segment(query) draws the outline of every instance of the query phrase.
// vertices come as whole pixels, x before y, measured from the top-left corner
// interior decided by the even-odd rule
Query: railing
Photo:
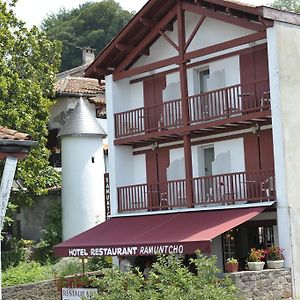
[[[228,204],[243,204],[247,202],[258,202],[275,200],[275,180],[273,171],[260,171],[251,172],[242,172],[218,175],[194,178],[192,181],[193,185],[193,206],[223,205]],[[160,210],[176,208],[187,208],[186,180],[175,180],[157,184],[143,184],[120,187],[118,189],[118,208],[119,212],[146,210],[150,211],[155,210]]]
[[[167,209],[171,208],[186,207],[186,184],[185,180],[175,180],[173,181],[169,181],[165,183],[155,184],[144,184],[121,187],[118,188],[118,208],[119,212],[129,211],[144,210],[150,210]]]
[[[190,125],[191,124],[208,122],[254,112],[266,110],[270,110],[270,102],[269,83],[267,79],[266,80],[256,81],[245,84],[239,84],[201,94],[188,97]],[[143,107],[115,114],[115,137],[117,138],[141,134],[173,128],[179,127],[183,125],[182,118],[182,106],[180,98],[179,100],[166,101],[160,104],[147,107]]]
[[[275,180],[273,171],[259,171],[251,172],[243,172],[226,174],[204,177],[194,178],[193,180],[194,204],[204,205],[213,204],[235,204],[239,203],[275,200]]]
[[[267,79],[262,81],[256,81],[245,84],[240,84],[192,96],[188,98],[189,104],[190,123],[205,122],[212,121],[219,119],[265,110],[270,110],[270,100],[269,83]]]
[[[182,124],[182,119],[181,100],[173,100],[171,101],[164,102],[161,104],[147,107],[139,108],[115,114],[115,134],[116,138],[121,137],[128,136],[145,133],[181,126]]]

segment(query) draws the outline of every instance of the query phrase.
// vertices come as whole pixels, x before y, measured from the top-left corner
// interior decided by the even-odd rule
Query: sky
[[[33,25],[39,25],[44,18],[49,14],[53,13],[57,13],[61,8],[70,9],[78,7],[81,4],[88,2],[95,2],[101,0],[18,0],[16,7],[15,12],[18,18],[26,22],[27,26],[30,27]],[[116,0],[116,2],[119,2],[123,9],[131,11],[136,11],[140,10],[147,0]]]
[[[18,18],[22,20],[26,23],[28,27],[35,25],[39,26],[42,20],[49,14],[58,12],[60,8],[70,9],[78,7],[81,3],[82,4],[89,1],[87,0],[18,0],[16,7],[15,12]],[[139,11],[142,7],[148,0],[116,0],[122,7],[124,9],[131,11]],[[265,4],[271,2],[267,0],[240,0],[240,1],[256,5],[260,5]],[[89,0],[92,1],[101,1],[99,0]]]

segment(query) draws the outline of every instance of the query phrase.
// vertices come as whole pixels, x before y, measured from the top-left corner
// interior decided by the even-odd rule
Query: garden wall
[[[48,280],[50,281],[45,281],[31,284],[21,285],[5,288],[3,288],[2,293],[2,299],[5,300],[59,300],[61,299],[53,280]]]
[[[290,269],[268,269],[261,271],[247,271],[243,272],[231,273],[229,275],[233,280],[237,287],[241,292],[244,300],[271,300],[292,299],[292,288],[291,273]]]

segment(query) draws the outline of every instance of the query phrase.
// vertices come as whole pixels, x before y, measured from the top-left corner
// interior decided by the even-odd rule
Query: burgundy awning
[[[249,220],[257,215],[264,210],[264,207],[253,207],[251,208],[228,209],[190,212],[123,217],[115,217],[84,232],[59,244],[54,247],[54,253],[58,256],[71,256],[75,257],[96,256],[127,255],[153,255],[157,253],[165,254],[176,253],[192,254],[199,248],[202,252],[210,252],[210,243],[213,238]]]

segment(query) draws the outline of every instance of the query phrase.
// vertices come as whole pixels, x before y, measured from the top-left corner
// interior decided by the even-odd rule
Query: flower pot
[[[239,263],[225,263],[225,266],[226,272],[230,273],[235,272],[239,271],[238,270]]]
[[[279,269],[283,268],[284,260],[268,260],[267,263],[268,268],[271,269]]]
[[[249,271],[262,271],[264,267],[265,263],[266,262],[262,262],[260,261],[258,262],[250,262],[246,263],[248,264],[248,267]]]

